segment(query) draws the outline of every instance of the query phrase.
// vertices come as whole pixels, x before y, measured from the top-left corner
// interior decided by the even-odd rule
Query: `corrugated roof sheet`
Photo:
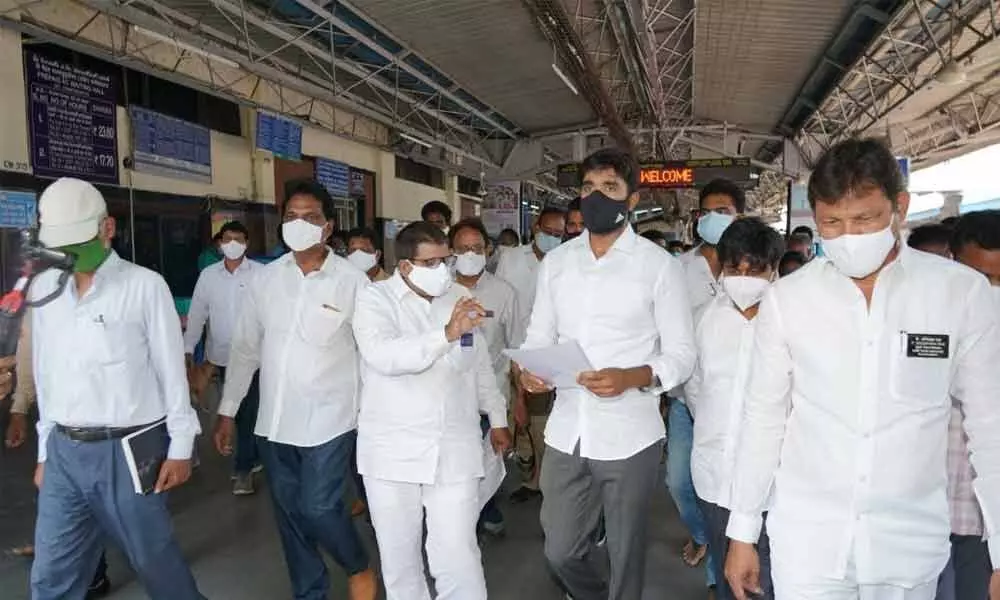
[[[572,94],[552,70],[552,50],[521,3],[516,0],[352,0],[352,5],[461,84],[465,88],[528,132],[557,128],[591,122],[596,118],[586,100]]]
[[[697,6],[694,81],[694,109],[696,117],[724,121],[759,131],[769,131],[775,126],[855,3],[851,0],[699,0]]]

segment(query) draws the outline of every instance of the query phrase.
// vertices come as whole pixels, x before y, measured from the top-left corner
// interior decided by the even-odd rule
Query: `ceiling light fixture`
[[[416,137],[400,131],[399,136],[404,139],[419,145],[428,149],[431,149],[433,146],[429,143],[422,140]]]
[[[579,95],[579,91],[570,79],[560,68],[554,61],[551,66],[553,70],[556,74],[562,81],[570,90],[575,95]]]

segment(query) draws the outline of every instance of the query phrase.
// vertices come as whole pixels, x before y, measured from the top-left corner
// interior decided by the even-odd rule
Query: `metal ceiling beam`
[[[421,72],[404,61],[397,61],[399,67],[429,87],[497,129],[510,138],[515,139],[520,136],[519,132],[511,129],[498,121],[491,115],[483,112],[452,92],[452,90],[444,88]],[[342,20],[324,7],[311,0],[295,0],[298,4],[312,12],[317,16],[333,24],[339,29],[389,61],[396,62],[397,57],[366,35]],[[420,57],[417,53],[395,40],[393,40],[411,54]],[[356,14],[363,14],[355,9]]]
[[[340,58],[333,69],[341,69],[359,78],[367,84],[396,97],[413,107],[413,110],[419,111],[453,128],[473,137],[477,137],[476,133],[448,116],[432,108],[428,107],[425,100],[415,98],[386,83],[372,71],[366,68],[357,66],[346,60]],[[319,59],[330,61],[331,55],[329,50],[320,48],[309,42],[304,41],[301,34],[296,35],[268,21],[249,7],[237,5],[228,0],[210,0],[213,5],[249,23]],[[341,94],[350,91],[350,87],[337,92]]]
[[[598,116],[611,132],[611,137],[623,148],[634,154],[635,146],[615,105],[601,79],[593,59],[570,24],[569,19],[560,0],[522,0],[545,36],[554,46],[558,52],[569,75],[575,82]]]
[[[368,101],[353,94],[337,94],[335,90],[265,64],[253,62],[247,55],[210,40],[198,36],[191,31],[132,7],[123,5],[113,0],[77,0],[80,4],[129,24],[136,24],[181,42],[201,48],[236,64],[247,73],[301,94],[361,115],[388,126],[420,137],[426,133],[407,125],[401,124]],[[213,95],[222,96],[242,104],[261,106],[254,99],[240,96],[232,88],[232,83],[223,87],[215,86],[187,75],[168,72],[163,66],[149,63],[147,59],[126,53],[128,49],[104,48],[70,38],[66,34],[6,19],[0,19],[3,25],[104,60],[148,73],[196,89],[215,88]],[[497,164],[490,158],[438,139],[437,144],[458,155],[498,168]],[[262,107],[268,110],[276,110],[272,107]]]
[[[948,62],[963,63],[988,45],[995,44],[1000,31],[995,0],[975,0],[942,8],[940,0],[911,0],[905,9],[896,13],[882,34],[845,73],[841,83],[844,94],[834,94],[821,104],[800,133],[800,139],[818,142],[807,146],[822,149],[845,137],[864,134],[873,128],[887,127],[889,131],[900,130],[901,134],[891,134],[895,150],[920,162],[922,153],[931,151],[933,147],[949,143],[958,143],[979,129],[984,119],[982,109],[991,99],[971,85],[940,104],[932,112],[912,121],[892,123],[890,115],[934,84],[939,70]],[[964,128],[961,123],[974,123]]]

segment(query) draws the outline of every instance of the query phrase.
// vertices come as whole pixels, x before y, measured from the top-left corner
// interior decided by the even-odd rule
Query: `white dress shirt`
[[[225,266],[225,261],[216,262],[202,270],[197,281],[191,301],[184,338],[186,354],[192,354],[201,338],[206,322],[209,326],[205,350],[206,359],[212,364],[223,367],[227,366],[231,340],[238,315],[250,281],[254,273],[262,266],[258,263],[245,258],[232,273]]]
[[[499,388],[506,398],[510,390],[510,360],[503,352],[503,350],[516,347],[523,341],[524,331],[520,321],[516,292],[510,284],[496,276],[484,271],[474,287],[470,289],[473,296],[478,299],[485,309],[493,312],[493,317],[484,320],[481,329],[487,342],[487,346],[497,379]]]
[[[82,427],[130,427],[149,424],[164,418],[170,438],[168,457],[174,459],[190,459],[195,436],[200,432],[200,424],[191,404],[184,362],[180,321],[168,286],[159,274],[123,260],[113,251],[96,272],[91,285],[82,298],[77,297],[75,280],[71,277],[62,293],[53,301],[32,311],[33,362],[39,412],[39,462],[46,462],[46,441],[55,425]],[[42,298],[55,289],[56,271],[50,270],[40,276],[32,286],[31,294],[34,299]]]
[[[671,388],[689,379],[696,357],[693,338],[692,316],[681,264],[658,245],[638,236],[628,226],[603,257],[595,259],[587,233],[564,243],[547,255],[540,268],[537,293],[523,349],[534,349],[574,340],[579,343],[594,369],[650,366],[664,388]],[[658,390],[631,389],[615,398],[601,398],[580,387],[559,390],[545,430],[545,444],[571,455],[579,442],[580,456],[598,460],[619,460],[631,457],[664,437],[664,424],[658,409]]]
[[[369,283],[365,274],[330,250],[320,270],[304,275],[291,252],[257,269],[249,287],[233,336],[225,385],[218,414],[233,417],[249,389],[255,371],[260,368],[260,405],[255,433],[273,442],[302,447],[315,447],[355,428],[359,390],[357,351],[352,329],[357,293]]]
[[[700,245],[685,253],[681,254],[678,258],[683,268],[692,315],[696,315],[715,298],[725,294],[713,273],[707,259],[700,253],[701,245]],[[679,386],[667,392],[670,397],[686,403],[684,387]]]
[[[685,253],[681,254],[678,258],[684,268],[684,272],[692,311],[696,312],[714,298],[722,293],[722,289],[718,281],[713,274],[708,261],[700,251],[703,246],[700,245]]]
[[[696,318],[695,335],[698,357],[693,376],[685,386],[687,404],[694,418],[693,447],[691,459],[691,473],[696,492],[701,499],[725,508],[730,507],[730,493],[747,383],[749,378],[756,319],[748,320],[737,309],[727,295],[719,295],[706,305]]]
[[[514,289],[517,295],[520,326],[522,330],[526,329],[534,302],[536,291],[540,261],[534,253],[534,244],[527,244],[518,247],[505,249],[500,256],[496,271],[496,276],[509,283]]]
[[[487,414],[492,428],[506,427],[506,405],[497,385],[485,340],[480,331],[474,332],[472,350],[461,348],[459,341],[448,342],[444,331],[455,305],[461,297],[472,297],[470,290],[456,284],[444,295],[429,302],[412,291],[398,271],[388,280],[370,285],[359,296],[354,328],[362,360],[363,386],[358,439],[358,469],[361,474],[383,480],[419,484],[452,483],[484,477],[483,441],[479,414]]]
[[[949,518],[946,465],[948,429],[953,395],[962,404],[976,478],[974,486],[982,507],[994,565],[1000,565],[996,544],[996,519],[1000,517],[1000,382],[1000,329],[987,280],[965,266],[902,246],[896,259],[879,273],[869,308],[861,291],[828,260],[818,257],[791,276],[778,281],[765,296],[757,319],[753,365],[741,431],[728,537],[755,543],[771,486],[775,487],[767,525],[773,548],[802,576],[843,579],[852,573],[858,584],[920,585],[936,578],[949,558]],[[933,336],[947,336],[947,345],[935,347]]]

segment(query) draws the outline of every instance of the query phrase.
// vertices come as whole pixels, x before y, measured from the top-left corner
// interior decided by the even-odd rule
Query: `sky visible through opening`
[[[933,166],[913,172],[910,177],[909,189],[912,195],[909,212],[911,215],[940,208],[945,201],[941,192],[954,191],[962,192],[963,196],[962,205],[966,206],[1000,198],[1000,143]]]

